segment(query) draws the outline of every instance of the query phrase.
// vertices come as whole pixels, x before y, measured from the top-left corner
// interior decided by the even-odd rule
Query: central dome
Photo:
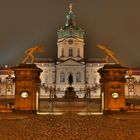
[[[57,32],[58,36],[58,39],[64,38],[68,38],[71,37],[83,39],[84,35],[84,32],[80,27],[76,26],[76,17],[72,10],[72,5],[70,5],[70,10],[67,16],[66,17],[66,21],[65,26],[60,28]]]

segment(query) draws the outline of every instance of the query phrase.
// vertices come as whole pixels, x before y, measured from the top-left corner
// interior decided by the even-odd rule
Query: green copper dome
[[[62,28],[57,31],[58,37],[58,39],[72,37],[77,37],[83,39],[84,35],[84,32],[80,27],[76,26],[76,17],[73,12],[72,9],[72,5],[70,5],[70,9],[69,13],[66,17],[66,22],[65,27]]]

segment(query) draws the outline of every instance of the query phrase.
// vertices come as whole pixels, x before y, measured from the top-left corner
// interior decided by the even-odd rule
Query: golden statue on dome
[[[70,11],[72,11],[73,7],[73,3],[70,3],[69,6]]]
[[[108,62],[109,64],[109,58],[112,58],[115,62],[115,63],[119,64],[119,62],[116,57],[115,57],[113,52],[104,46],[102,45],[97,45],[97,47],[104,51],[106,54],[105,58],[104,58],[107,64]]]
[[[24,65],[27,61],[31,61],[32,65],[35,61],[35,58],[34,53],[41,53],[45,52],[45,50],[44,46],[40,45],[35,45],[35,46],[30,48],[25,51],[25,57],[23,61],[22,62]]]

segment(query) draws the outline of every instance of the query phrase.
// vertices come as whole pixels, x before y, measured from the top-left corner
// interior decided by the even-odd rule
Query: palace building
[[[76,23],[76,17],[73,11],[71,5],[70,8],[68,15],[66,17],[66,21],[65,26],[60,28],[57,32],[58,39],[57,40],[57,62],[54,62],[50,60],[48,61],[38,58],[36,61],[37,66],[43,69],[43,73],[41,75],[42,84],[45,86],[50,87],[54,87],[55,85],[55,88],[61,91],[65,91],[65,89],[69,86],[68,83],[68,78],[70,74],[73,76],[73,82],[72,86],[74,87],[76,91],[80,91],[81,90],[86,88],[84,87],[97,88],[99,85],[99,75],[96,71],[103,66],[105,62],[101,61],[96,61],[92,60],[92,59],[87,62],[85,62],[84,57],[85,44],[84,37],[84,32]]]
[[[43,98],[44,97],[48,96],[51,90],[55,90],[57,92],[62,94],[56,95],[62,97],[64,93],[64,92],[69,85],[68,80],[69,75],[71,74],[73,78],[72,88],[73,86],[79,98],[85,97],[84,96],[88,88],[90,91],[91,97],[94,96],[100,96],[100,81],[99,83],[100,76],[97,70],[105,65],[105,61],[98,59],[94,60],[93,58],[88,60],[89,61],[85,61],[84,56],[85,45],[84,34],[84,30],[79,27],[76,22],[76,17],[73,11],[72,7],[71,5],[69,11],[66,17],[66,21],[64,27],[61,27],[57,32],[57,60],[53,62],[53,59],[41,58],[36,58],[35,62],[37,66],[43,70],[40,77],[41,77],[41,83],[40,94]],[[0,68],[0,95],[13,95],[14,97],[15,92],[15,88],[14,81],[10,81],[9,79],[14,77],[13,72],[11,78],[9,74],[9,69],[7,66],[4,68]],[[132,69],[132,76],[128,74],[126,77],[127,77],[127,82],[125,90],[125,94],[128,95],[138,95],[139,93],[140,83],[140,79],[139,72],[140,74],[140,69]]]

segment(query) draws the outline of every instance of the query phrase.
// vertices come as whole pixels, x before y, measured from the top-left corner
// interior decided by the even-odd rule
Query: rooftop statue
[[[70,11],[72,11],[73,7],[73,3],[70,3],[69,6]]]
[[[101,45],[97,45],[97,47],[104,51],[106,53],[105,60],[107,64],[109,62],[109,58],[112,58],[115,62],[115,63],[119,64],[119,62],[116,57],[115,57],[113,52],[105,47],[106,46]]]
[[[45,50],[44,46],[40,45],[35,45],[35,46],[30,48],[25,51],[25,57],[23,61],[21,62],[25,64],[27,61],[31,61],[32,65],[35,61],[35,58],[34,53],[41,53],[45,52]]]

